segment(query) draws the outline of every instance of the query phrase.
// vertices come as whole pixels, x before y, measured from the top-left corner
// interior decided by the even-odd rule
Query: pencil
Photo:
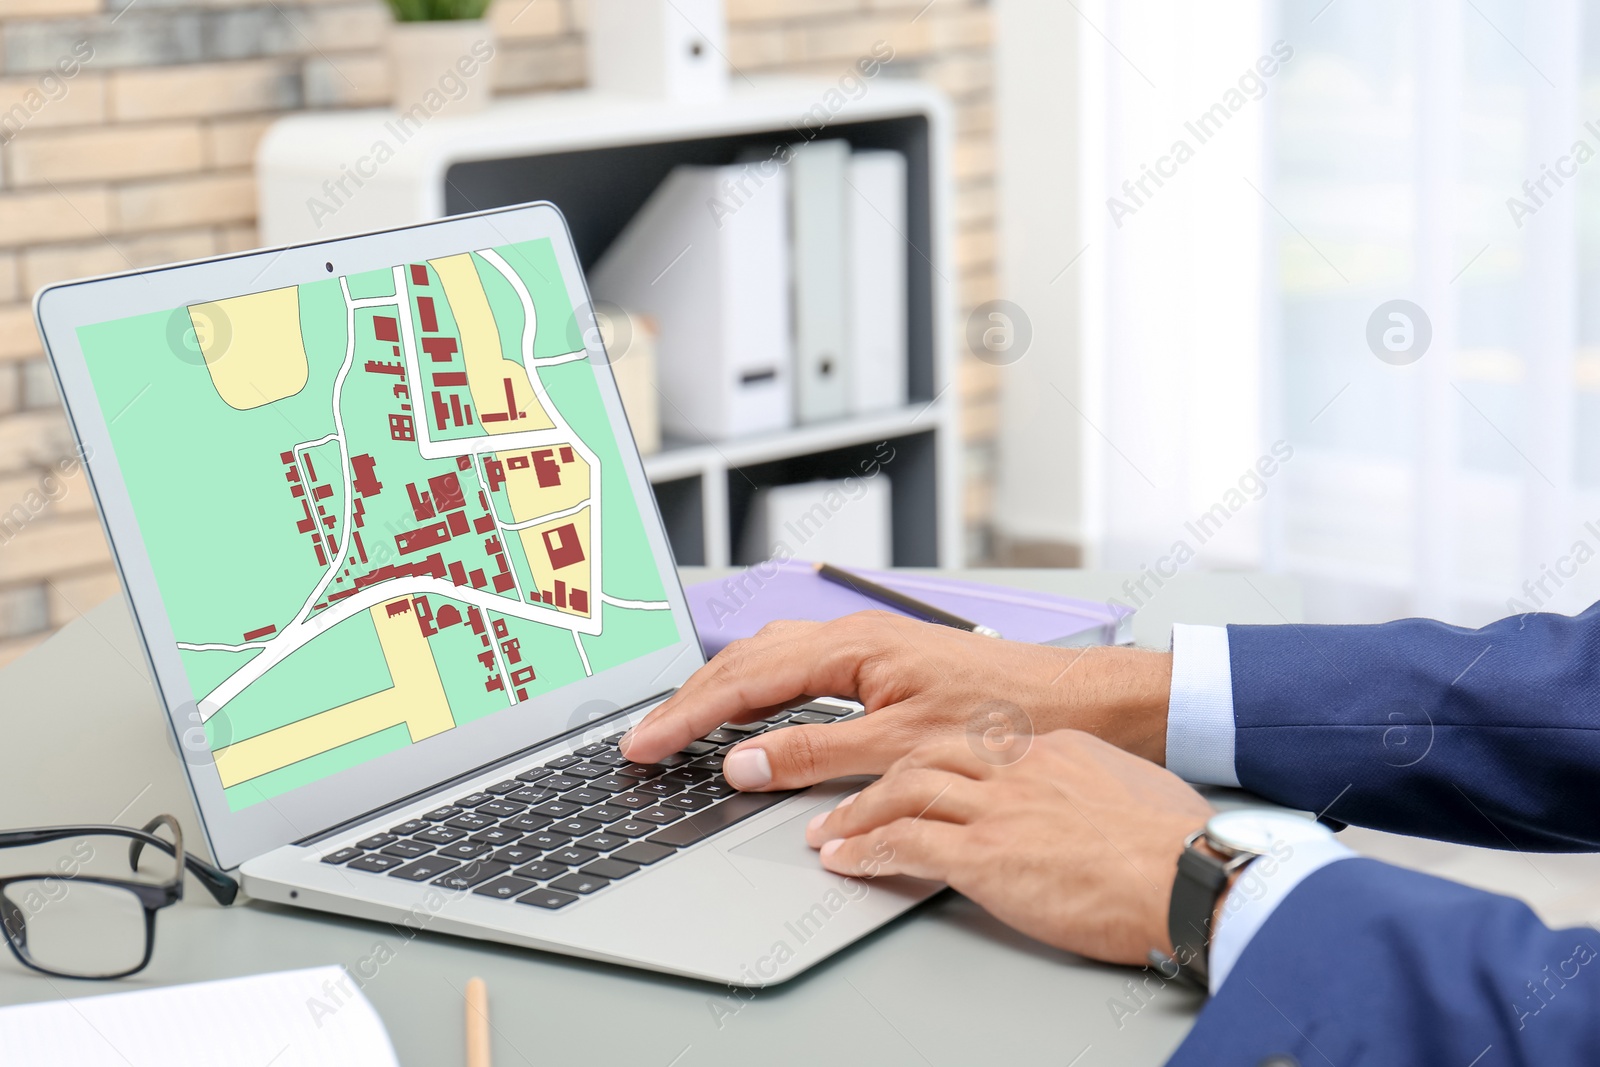
[[[491,1067],[490,1036],[486,983],[480,977],[473,977],[467,982],[465,1015],[466,1033],[466,1067]]]
[[[998,638],[1002,636],[998,631],[829,564],[819,561],[813,565],[819,577],[857,592],[864,596],[898,608],[920,619],[985,636]]]

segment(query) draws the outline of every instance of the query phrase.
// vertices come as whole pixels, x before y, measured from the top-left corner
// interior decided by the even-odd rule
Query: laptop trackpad
[[[848,783],[844,790],[830,789],[826,786],[819,788],[816,802],[805,806],[785,821],[729,849],[729,852],[743,856],[801,866],[811,869],[821,869],[817,853],[805,841],[805,826],[818,811],[831,809],[844,794],[866,783],[862,780]]]

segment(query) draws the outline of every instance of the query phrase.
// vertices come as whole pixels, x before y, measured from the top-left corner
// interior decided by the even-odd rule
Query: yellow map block
[[[592,545],[590,534],[590,508],[586,507],[574,514],[519,531],[525,553],[537,588],[541,591],[554,591],[556,580],[562,581],[567,589],[581,589],[587,593],[588,610],[580,612],[571,608],[569,599],[567,607],[557,609],[589,618],[595,609],[596,595],[590,588]],[[559,555],[574,542],[582,550],[582,560],[557,569],[551,559],[552,550]],[[571,525],[571,533],[557,533]],[[548,544],[545,537],[547,533],[552,536]]]
[[[504,478],[504,489],[510,509],[510,521],[514,523],[565,510],[585,501],[590,493],[590,469],[586,460],[574,449],[572,463],[560,463],[560,445],[551,447],[497,453],[496,458],[501,462]],[[560,484],[547,487],[540,486],[538,466],[534,459],[535,453],[550,453],[542,462],[556,462],[560,469]],[[528,459],[527,467],[512,468],[512,458]]]
[[[404,722],[413,743],[456,726],[432,654],[411,610],[390,618],[385,604],[369,609],[393,683],[384,690],[227,746],[215,753],[215,764],[225,789]],[[409,603],[409,597],[395,601]]]
[[[237,410],[249,410],[295,395],[307,384],[309,368],[300,325],[298,287],[289,287],[189,307],[189,316],[208,371],[221,400]]]
[[[468,384],[480,424],[486,433],[496,434],[553,428],[555,424],[537,398],[522,363],[504,358],[498,328],[471,253],[428,261],[440,280],[459,333]],[[511,405],[521,417],[498,422],[483,418],[487,414],[507,412],[508,402],[505,382],[511,382]]]

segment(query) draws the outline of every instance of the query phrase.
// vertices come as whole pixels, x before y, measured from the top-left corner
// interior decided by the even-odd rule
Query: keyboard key
[[[363,854],[362,850],[354,847],[345,847],[322,857],[321,862],[331,864],[342,864]]]
[[[554,823],[549,829],[554,832],[563,833],[575,837],[592,833],[600,829],[602,825],[599,821],[581,818],[572,818]]]
[[[613,796],[608,799],[607,804],[611,806],[624,808],[630,810],[638,810],[652,805],[660,798],[637,792],[630,792]]]
[[[725,756],[721,753],[699,758],[689,765],[689,769],[699,769],[717,773],[722,770]]]
[[[715,751],[716,745],[707,741],[696,740],[685,745],[681,752],[689,757],[702,756]]]
[[[692,812],[704,810],[716,802],[716,798],[711,797],[695,792],[688,792],[661,801],[663,806]]]
[[[626,757],[615,751],[607,751],[588,756],[589,762],[612,767],[620,766],[629,762]]]
[[[579,874],[569,874],[550,882],[550,888],[555,890],[581,894],[589,894],[605,887],[610,882],[605,878]]]
[[[561,865],[540,861],[527,864],[512,873],[516,876],[532,880],[546,880],[557,877],[565,873],[567,868]]]
[[[813,703],[805,705],[798,709],[795,714],[814,714],[821,715],[830,720],[846,717],[853,714],[853,710],[837,708],[829,705]]]
[[[545,815],[558,819],[570,817],[582,809],[583,805],[557,800],[545,802],[530,809],[531,813]]]
[[[398,839],[398,835],[391,833],[380,833],[358,841],[355,847],[366,850],[375,850],[380,849],[392,843]],[[423,828],[419,825],[418,829]]]
[[[589,788],[604,790],[608,792],[624,792],[634,789],[638,783],[634,779],[615,774],[611,774],[592,780],[589,784]]]
[[[626,877],[639,869],[638,865],[623,861],[611,859],[601,859],[582,867],[577,874],[609,880],[616,880]]]
[[[466,890],[492,878],[498,877],[509,870],[508,865],[490,860],[482,860],[434,879],[431,884],[458,890]]]
[[[401,858],[380,853],[371,853],[363,856],[347,864],[348,869],[353,869],[377,873],[381,873],[403,864],[405,860]]]
[[[465,831],[442,825],[438,825],[415,835],[413,839],[433,845],[446,845],[461,839],[467,835]]]
[[[561,770],[578,764],[583,762],[583,758],[575,755],[563,755],[546,762],[544,766],[551,770]]]
[[[730,733],[742,736],[752,736],[763,731],[766,727],[762,721],[757,723],[733,724],[726,724],[716,733]]]
[[[522,783],[513,779],[509,779],[485,787],[483,791],[494,796],[500,796],[512,792],[521,787]]]
[[[667,769],[670,769],[681,766],[689,762],[691,756],[681,752],[671,754],[658,761],[657,766]]]
[[[580,898],[571,894],[547,889],[540,889],[519,898],[517,902],[551,910],[556,910],[572,903]]]
[[[433,810],[424,814],[421,818],[429,822],[442,822],[462,813],[459,807],[445,806]]]
[[[493,799],[492,796],[485,792],[475,792],[456,800],[455,806],[465,809],[474,808]]]
[[[495,852],[492,857],[496,861],[514,864],[521,864],[530,862],[536,859],[541,855],[543,850],[538,850],[520,844],[505,847]]]
[[[714,771],[694,766],[687,766],[671,772],[660,779],[661,784],[691,787],[696,783],[714,776]]]
[[[586,758],[608,751],[610,746],[603,742],[596,742],[575,749],[573,754],[579,756]]]
[[[612,806],[608,804],[604,804],[586,809],[580,817],[604,823],[608,823],[625,817],[630,814],[630,809]]]
[[[434,878],[460,865],[458,861],[436,856],[428,856],[389,872],[389,876],[412,881],[421,881]]]
[[[409,836],[426,828],[428,823],[420,819],[412,819],[391,828],[389,833],[399,836]]]
[[[643,781],[655,777],[663,771],[659,768],[652,765],[645,765],[634,763],[627,763],[616,768],[617,775]]]
[[[611,773],[611,768],[587,763],[569,768],[564,772],[569,776],[578,778],[586,781],[606,776]]]
[[[763,721],[768,724],[776,724],[784,722],[790,717],[792,713],[787,711],[783,711],[774,714],[765,718]]]
[[[498,826],[493,826],[486,829],[470,835],[469,840],[486,844],[492,846],[498,846],[510,844],[519,840],[522,834],[516,830]]]
[[[490,846],[479,842],[467,840],[447,845],[437,851],[437,855],[453,859],[471,859],[484,853],[490,851]]]
[[[623,731],[609,735],[602,739],[608,746],[616,746],[627,731]]]
[[[680,783],[673,783],[662,780],[658,780],[642,783],[636,787],[635,792],[661,797],[669,796],[681,791],[685,787]]]
[[[529,833],[544,829],[553,821],[549,816],[528,813],[505,821],[501,825],[505,828],[517,831],[521,833]]]
[[[585,788],[573,790],[561,795],[561,800],[586,806],[600,803],[606,800],[610,795],[607,791]]]
[[[476,814],[491,816],[498,819],[512,816],[520,813],[526,808],[526,804],[502,800],[497,800],[480,805],[476,810]]]
[[[447,821],[444,825],[467,831],[476,831],[495,824],[496,819],[490,816],[468,811]]]
[[[584,837],[573,842],[573,846],[586,848],[601,852],[606,852],[619,847],[627,843],[627,838],[605,832],[600,832]]]
[[[663,826],[677,821],[682,818],[684,813],[665,809],[660,807],[655,807],[635,813],[633,820],[652,823]]]
[[[401,840],[383,848],[382,852],[387,855],[399,857],[403,859],[411,859],[426,854],[432,850],[430,846],[411,841]]]
[[[737,791],[722,778],[718,777],[709,781],[700,783],[695,786],[695,791],[704,795],[719,798],[725,797]]]
[[[661,845],[647,842],[634,842],[612,854],[611,860],[621,860],[636,864],[648,865],[675,853],[675,849]]]
[[[792,724],[820,724],[834,722],[834,716],[808,710],[796,713],[788,720]]]
[[[526,783],[537,781],[553,773],[549,768],[540,767],[524,771],[514,776],[520,781]]]
[[[599,853],[591,850],[568,845],[569,846],[553,851],[545,856],[545,861],[568,866],[576,866],[588,863],[598,858]]]
[[[520,843],[523,847],[534,848],[542,852],[561,847],[571,840],[571,835],[553,831],[543,831],[528,835]]]
[[[675,847],[685,847],[743,820],[794,795],[794,791],[759,793],[739,793],[652,836],[650,842]]]
[[[474,894],[487,896],[499,899],[511,899],[535,887],[535,882],[511,876],[505,876],[478,886],[472,890]]]
[[[507,795],[501,799],[500,803],[515,803],[523,805],[536,804],[546,800],[554,798],[559,795],[556,790],[545,788],[542,783],[537,786],[527,786]]]
[[[717,729],[706,735],[703,740],[711,744],[720,745],[730,744],[743,739],[744,734],[726,729]]]
[[[607,828],[607,832],[629,838],[643,837],[660,829],[659,824],[630,819],[611,824]]]
[[[562,791],[581,786],[586,784],[586,780],[565,774],[555,774],[541,781],[538,787],[552,791]]]

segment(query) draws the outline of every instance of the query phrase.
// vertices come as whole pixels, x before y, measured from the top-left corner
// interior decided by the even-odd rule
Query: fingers
[[[898,874],[948,883],[962,856],[961,841],[966,829],[950,822],[903,818],[857,836],[830,841],[821,849],[820,856],[824,868],[839,874],[862,877],[878,877]]]
[[[862,642],[850,639],[851,630],[838,623],[786,622],[770,624],[754,637],[732,643],[696,673],[675,694],[656,708],[623,739],[623,754],[643,764],[658,761],[725,722],[749,722],[814,695],[854,697],[857,671],[866,649]]]
[[[776,790],[800,788],[846,775],[883,773],[914,742],[892,718],[881,713],[838,723],[792,726],[767,732],[742,743],[730,750],[724,760],[723,774],[732,785],[743,790]]]
[[[979,784],[969,778],[937,770],[919,768],[902,773],[894,773],[812,819],[806,830],[807,842],[816,848],[833,839],[853,837],[903,818],[965,823],[977,816],[983,808]]]

